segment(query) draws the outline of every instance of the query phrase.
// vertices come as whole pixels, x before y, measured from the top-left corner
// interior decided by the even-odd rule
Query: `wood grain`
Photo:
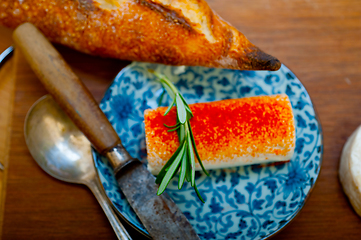
[[[209,4],[225,19],[234,25],[263,50],[277,57],[298,76],[309,92],[321,120],[324,136],[324,154],[321,172],[317,183],[304,208],[294,221],[277,235],[275,239],[359,239],[361,231],[361,218],[356,215],[343,192],[338,179],[338,170],[340,155],[345,141],[361,122],[361,3],[357,0],[336,0],[332,1],[316,0],[311,1],[257,0],[252,1],[240,0],[208,0]],[[23,123],[26,112],[34,101],[47,92],[23,62],[18,70],[11,140],[9,166],[3,228],[3,239],[116,239],[107,220],[88,189],[84,187],[64,183],[51,178],[39,168],[28,153],[23,137]],[[61,53],[99,101],[115,74],[128,62],[90,57],[65,48],[59,47]],[[4,41],[1,34],[0,42]]]
[[[1,112],[0,113],[0,132],[2,133],[0,136],[0,162],[3,168],[0,172],[0,231],[1,233],[2,222],[3,218],[4,206],[6,191],[6,182],[8,170],[8,155],[10,146],[11,122],[15,90],[15,84],[13,72],[13,61],[8,61],[2,68],[0,72],[0,95],[2,98],[0,105]]]
[[[1,98],[0,105],[0,147],[0,162],[3,166],[4,170],[0,170],[0,232],[2,231],[2,227],[4,207],[6,192],[6,183],[8,171],[9,150],[10,146],[11,122],[15,90],[15,83],[13,67],[13,61],[9,60],[3,66],[0,70],[0,94]],[[2,52],[11,45],[10,33],[11,33],[10,29],[0,28],[0,36],[4,36],[0,42],[0,52]]]

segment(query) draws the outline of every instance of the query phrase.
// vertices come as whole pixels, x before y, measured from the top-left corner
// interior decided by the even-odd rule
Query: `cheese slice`
[[[194,115],[190,122],[199,154],[202,161],[206,169],[213,169],[290,160],[294,152],[295,144],[295,126],[292,107],[287,95],[283,94],[269,96],[260,96],[247,98],[233,99],[204,103],[191,104],[190,107]],[[168,132],[164,124],[170,125],[174,125],[176,120],[176,109],[174,108],[165,116],[166,107],[154,109],[147,109],[144,114],[147,151],[148,157],[148,168],[152,173],[156,175],[176,150],[179,145],[178,137],[176,132]],[[199,164],[196,162],[196,169],[200,169]]]
[[[350,136],[345,145],[343,149],[340,162],[339,175],[340,180],[344,191],[349,198],[350,202],[357,214],[361,216],[361,126],[359,126],[354,133]]]

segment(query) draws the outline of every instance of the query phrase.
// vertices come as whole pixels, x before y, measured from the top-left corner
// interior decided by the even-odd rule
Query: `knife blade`
[[[122,145],[120,139],[107,118],[101,110],[93,97],[89,91],[79,78],[75,75],[65,61],[53,46],[35,26],[29,23],[25,23],[16,28],[13,34],[13,38],[17,48],[21,50],[28,62],[30,66],[48,91],[77,126],[89,140],[97,151],[106,156],[109,160],[113,168],[118,183],[126,198],[153,239],[199,239],[197,234],[187,219],[177,206],[166,193],[158,197],[156,193],[158,187],[155,183],[155,178],[139,160],[132,158]]]

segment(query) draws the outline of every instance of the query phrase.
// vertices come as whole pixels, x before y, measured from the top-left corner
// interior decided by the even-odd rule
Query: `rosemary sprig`
[[[206,171],[198,154],[194,138],[189,120],[194,116],[189,106],[182,95],[170,80],[165,76],[150,70],[149,71],[156,75],[164,89],[172,99],[171,103],[164,114],[164,116],[167,115],[174,105],[176,106],[177,116],[177,122],[174,126],[163,125],[169,128],[168,132],[177,131],[180,144],[178,148],[160,171],[156,179],[156,183],[159,184],[157,195],[163,194],[171,179],[179,172],[178,189],[181,189],[185,180],[191,184],[194,188],[199,199],[204,202],[195,184],[195,159],[197,159],[202,169],[207,176],[209,176],[208,172]]]

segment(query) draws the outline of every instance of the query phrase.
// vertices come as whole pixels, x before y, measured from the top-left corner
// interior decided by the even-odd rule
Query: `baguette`
[[[191,104],[190,107],[194,115],[190,122],[198,151],[203,164],[206,169],[213,169],[272,162],[290,160],[294,152],[295,144],[295,126],[291,103],[285,94],[269,96],[262,96],[218,101],[214,102]],[[165,116],[166,107],[161,107],[153,110],[149,109],[144,112],[144,116],[146,139],[146,143],[148,158],[148,168],[154,175],[158,174],[161,169],[176,150],[179,145],[178,137],[176,132],[166,132],[170,129],[166,127],[162,124],[174,125],[176,120],[176,111],[175,107]],[[201,170],[198,161],[196,164],[197,170]]]
[[[89,54],[134,61],[140,61],[176,65],[200,66],[246,70],[278,70],[281,65],[280,61],[264,52],[248,41],[244,35],[217,15],[204,0],[50,0],[23,0],[19,1],[7,0],[0,0],[0,24],[13,28],[25,22],[31,22],[36,26],[52,41]]]

